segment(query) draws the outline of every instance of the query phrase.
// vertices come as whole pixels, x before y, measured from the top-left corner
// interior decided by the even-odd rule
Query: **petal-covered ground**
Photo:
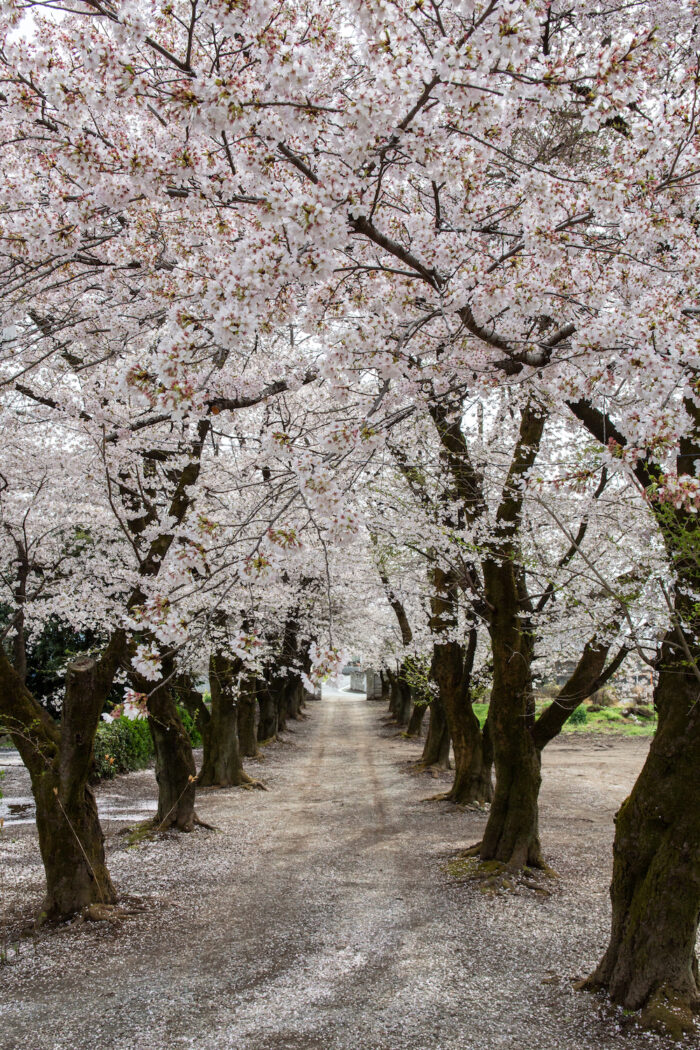
[[[247,767],[269,787],[267,793],[232,790],[200,793],[197,812],[218,829],[128,845],[122,813],[146,812],[154,791],[153,771],[132,774],[101,787],[110,870],[130,914],[114,922],[78,922],[16,941],[17,920],[41,900],[42,876],[33,824],[7,824],[0,833],[0,943],[8,961],[0,967],[0,1047],[4,1050],[471,1050],[637,1050],[665,1045],[593,996],[573,991],[572,981],[590,971],[606,945],[613,817],[643,762],[649,740],[568,736],[546,750],[541,821],[543,847],[559,878],[542,883],[547,893],[523,885],[501,891],[474,881],[458,881],[446,871],[453,852],[479,839],[486,815],[425,799],[444,788],[441,779],[410,775],[408,765],[421,748],[383,725],[384,707],[356,695],[327,691],[322,702],[307,705],[308,717]],[[30,795],[23,770],[12,767],[2,788],[7,795]]]

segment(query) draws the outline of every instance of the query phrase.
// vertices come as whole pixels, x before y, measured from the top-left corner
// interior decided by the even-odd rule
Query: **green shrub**
[[[576,725],[586,724],[588,720],[588,714],[584,705],[580,704],[572,713],[569,719],[569,723]]]
[[[101,722],[97,730],[94,750],[95,756],[94,779],[109,779],[118,774],[145,768],[154,754],[152,739],[147,720],[143,719],[134,720],[124,717],[120,717],[108,723]]]
[[[190,738],[191,743],[193,747],[198,747],[202,745],[202,737],[199,725],[199,721],[197,717],[193,718],[187,710],[182,707],[178,707],[178,712],[185,728]]]

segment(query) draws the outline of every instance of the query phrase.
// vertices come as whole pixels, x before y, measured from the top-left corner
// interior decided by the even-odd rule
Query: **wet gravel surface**
[[[309,717],[247,768],[269,786],[267,793],[230,790],[200,794],[197,812],[219,830],[163,838],[128,848],[118,818],[106,822],[110,872],[131,914],[116,923],[80,922],[16,941],[17,921],[41,898],[42,876],[34,828],[8,825],[0,833],[0,944],[9,961],[0,967],[0,1049],[5,1050],[415,1050],[642,1050],[670,1045],[637,1030],[634,1021],[587,994],[573,992],[570,981],[591,970],[606,943],[613,815],[642,765],[648,740],[575,737],[555,742],[546,752],[541,824],[544,849],[560,877],[549,884],[550,896],[525,887],[490,897],[475,883],[456,882],[444,870],[452,852],[479,839],[486,816],[425,799],[450,783],[407,772],[420,747],[383,726],[384,706],[337,692],[307,707]],[[112,781],[102,792],[131,800],[137,812],[154,796],[151,770]],[[2,789],[27,793],[23,770],[12,770]]]

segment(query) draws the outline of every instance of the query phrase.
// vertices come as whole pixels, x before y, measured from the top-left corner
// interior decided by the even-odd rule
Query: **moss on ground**
[[[656,716],[648,720],[636,720],[633,716],[625,718],[625,707],[619,706],[604,708],[599,711],[590,711],[587,704],[583,706],[586,712],[586,721],[577,723],[567,722],[563,729],[563,733],[593,733],[611,735],[650,737],[654,735],[657,723]],[[487,703],[474,703],[473,708],[483,728],[490,707]],[[538,713],[547,705],[547,700],[537,705]]]

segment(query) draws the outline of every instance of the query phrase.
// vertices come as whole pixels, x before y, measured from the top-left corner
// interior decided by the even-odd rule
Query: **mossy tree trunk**
[[[235,683],[240,664],[219,652],[211,652],[209,660],[209,675],[211,695],[211,716],[203,735],[204,745],[203,761],[198,780],[200,786],[213,787],[239,786],[250,781],[243,770],[238,737],[238,716]]]
[[[0,721],[10,734],[29,772],[36,805],[36,818],[40,849],[46,876],[46,895],[39,918],[54,921],[65,919],[91,904],[113,904],[117,897],[105,862],[104,837],[100,824],[94,795],[89,783],[94,757],[94,739],[101,712],[124,648],[124,635],[116,631],[100,660],[82,657],[69,664],[66,675],[66,690],[60,724],[54,721],[29,692],[0,647]]]
[[[616,816],[613,875],[611,887],[612,921],[609,947],[589,983],[607,989],[614,1001],[629,1009],[644,1008],[643,1022],[679,1037],[693,1028],[693,1011],[700,1009],[700,986],[695,951],[700,906],[700,681],[681,652],[674,632],[665,640],[655,700],[660,720],[646,761],[629,797]]]

